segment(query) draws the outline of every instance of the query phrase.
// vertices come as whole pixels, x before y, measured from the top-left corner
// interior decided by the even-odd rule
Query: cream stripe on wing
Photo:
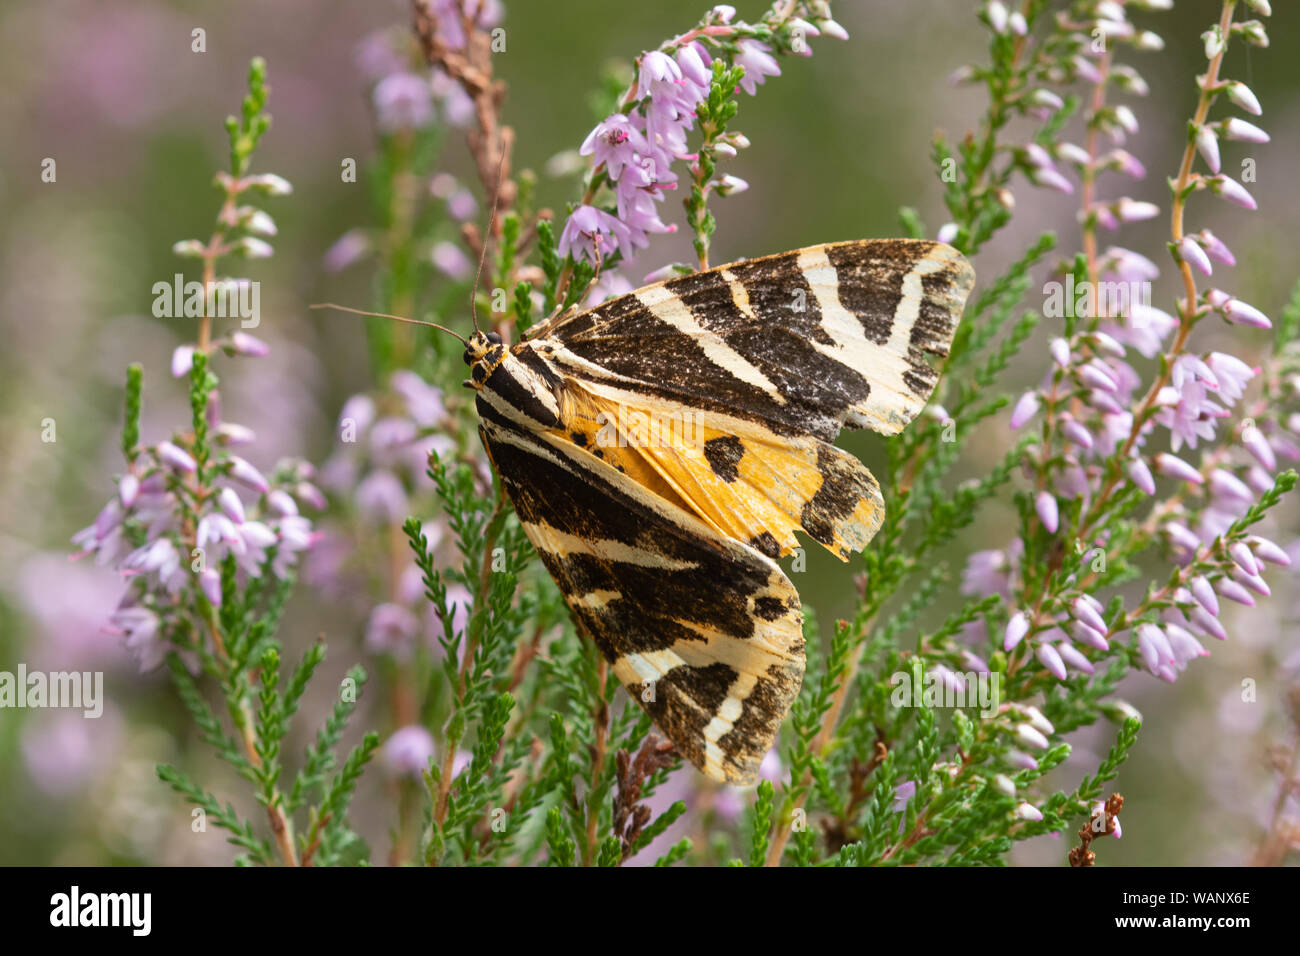
[[[717,742],[733,729],[735,722],[739,720],[744,711],[744,702],[757,684],[758,678],[755,674],[741,673],[732,684],[725,699],[713,717],[703,730],[705,742],[705,760],[706,770],[713,769],[719,774],[723,774],[722,766],[725,755]]]
[[[521,525],[537,548],[561,558],[574,554],[588,554],[607,561],[671,570],[689,570],[699,566],[694,562],[677,560],[612,539],[587,539],[561,531],[544,522],[520,521]]]
[[[700,344],[708,359],[737,379],[759,388],[778,404],[785,404],[785,397],[760,369],[747,360],[715,333],[699,325],[690,309],[682,299],[665,286],[652,286],[635,294],[638,300],[657,318]]]

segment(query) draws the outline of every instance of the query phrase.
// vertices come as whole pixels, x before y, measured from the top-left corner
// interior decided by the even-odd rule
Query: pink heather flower
[[[959,228],[955,223],[949,222],[940,227],[936,235],[936,240],[942,243],[951,243],[956,239],[959,233]]]
[[[123,507],[130,508],[134,503],[139,493],[140,487],[140,481],[134,474],[128,473],[121,476],[118,487],[118,497]]]
[[[382,132],[391,133],[400,130],[422,129],[434,121],[433,91],[428,78],[407,72],[402,72],[387,76],[376,85],[372,95],[377,125]]]
[[[896,786],[894,792],[894,801],[892,806],[893,812],[903,812],[908,804],[915,795],[916,791],[916,781],[910,780]]]
[[[438,242],[433,246],[430,257],[433,264],[439,271],[450,278],[460,282],[472,276],[474,265],[458,244],[443,240]]]
[[[1200,484],[1204,481],[1199,471],[1182,459],[1168,453],[1160,452],[1153,458],[1158,474],[1195,484]]]
[[[1272,592],[1268,585],[1258,573],[1252,574],[1247,572],[1239,566],[1231,570],[1232,579],[1252,591],[1264,597],[1270,597]]]
[[[1115,213],[1121,222],[1127,223],[1147,220],[1158,216],[1160,212],[1160,207],[1151,202],[1133,200],[1128,197],[1121,197],[1115,207]]]
[[[1219,640],[1227,640],[1228,636],[1226,631],[1218,620],[1216,615],[1211,614],[1201,607],[1195,607],[1188,616],[1189,620],[1204,633]]]
[[[601,247],[599,258],[606,258],[621,249],[626,254],[632,252],[632,234],[627,225],[615,217],[593,206],[583,205],[576,208],[568,220],[558,243],[558,252],[562,257],[571,253],[593,262],[598,258],[596,251],[598,241]]]
[[[1220,578],[1215,583],[1215,587],[1219,595],[1247,607],[1253,607],[1256,603],[1254,599],[1246,589],[1238,582],[1229,578]]]
[[[1036,414],[1040,406],[1040,400],[1037,392],[1031,391],[1023,394],[1014,407],[1010,421],[1011,430],[1018,430]]]
[[[370,251],[371,243],[369,236],[362,229],[352,229],[345,233],[331,245],[324,255],[322,265],[327,272],[339,272],[363,258]]]
[[[1241,433],[1241,439],[1244,446],[1269,472],[1277,468],[1277,462],[1273,449],[1260,430],[1252,425],[1243,429]],[[1272,486],[1271,480],[1268,487]]]
[[[1045,735],[1030,723],[1019,723],[1015,729],[1015,735],[1018,742],[1022,745],[1042,750],[1046,749],[1051,745]]]
[[[1072,194],[1074,190],[1073,184],[1054,168],[1036,167],[1029,172],[1030,181],[1037,185],[1053,189],[1065,194]]]
[[[1217,136],[1213,128],[1206,125],[1202,125],[1196,129],[1195,138],[1195,145],[1202,158],[1212,173],[1219,173],[1221,168],[1220,155]]]
[[[1241,398],[1248,383],[1258,372],[1235,356],[1215,351],[1207,357],[1206,362],[1218,383],[1221,395],[1230,403],[1234,403]]]
[[[156,447],[156,451],[160,460],[165,464],[176,470],[187,473],[194,473],[197,468],[197,463],[188,453],[169,441],[162,441]]]
[[[1268,317],[1254,307],[1235,298],[1230,298],[1223,307],[1223,313],[1230,323],[1234,324],[1263,329],[1271,329],[1272,325]]]
[[[232,455],[228,457],[231,478],[251,489],[260,493],[265,493],[269,488],[269,483],[263,474],[251,464],[241,457]]]
[[[781,72],[776,60],[770,54],[770,48],[762,42],[751,39],[741,39],[737,45],[737,52],[734,60],[735,64],[744,68],[745,72],[740,85],[749,95],[756,95],[756,85],[763,83],[766,76],[778,76]]]
[[[426,728],[412,724],[398,729],[384,744],[382,750],[382,759],[389,770],[395,774],[418,777],[428,768],[430,759],[435,755],[435,744],[432,736]]]
[[[1258,575],[1260,569],[1249,547],[1242,541],[1238,541],[1229,546],[1229,555],[1238,567],[1247,575],[1253,577]]]
[[[1177,243],[1176,250],[1179,258],[1207,276],[1212,275],[1212,265],[1205,252],[1195,238],[1189,236],[1185,236]]]
[[[408,370],[399,370],[391,375],[390,382],[391,389],[404,399],[407,413],[416,424],[425,428],[434,426],[445,418],[446,412],[441,391],[428,383],[417,374]]]
[[[1105,635],[1106,627],[1096,629],[1079,619],[1071,627],[1070,633],[1074,640],[1099,650],[1109,650],[1109,642]]]
[[[977,595],[1000,594],[1009,598],[1011,578],[1014,571],[1014,558],[1001,550],[985,550],[976,552],[971,555],[963,572],[961,590],[964,594]],[[1012,544],[1012,548],[1024,547],[1018,539]]]
[[[1059,652],[1052,644],[1040,643],[1035,650],[1035,656],[1042,665],[1059,680],[1065,680],[1067,676],[1066,667]]]
[[[1177,663],[1181,666],[1198,657],[1209,656],[1209,652],[1201,644],[1189,631],[1175,623],[1165,622],[1164,628]]]
[[[1205,252],[1214,260],[1229,266],[1235,265],[1236,261],[1230,249],[1209,230],[1205,228],[1195,235]]]
[[[684,78],[706,92],[711,86],[712,76],[710,66],[711,58],[706,50],[697,40],[681,47],[675,54],[675,58]],[[819,35],[817,29],[808,25],[808,35]]]
[[[117,609],[109,619],[109,631],[122,635],[127,649],[138,664],[140,673],[146,673],[155,669],[163,663],[167,652],[167,646],[159,633],[159,620],[156,614],[146,608],[125,603]]]
[[[1148,494],[1156,494],[1156,479],[1152,476],[1151,469],[1147,467],[1147,462],[1139,458],[1130,459],[1125,470],[1128,474],[1128,478],[1144,492]]]
[[[1234,500],[1237,504],[1247,506],[1253,503],[1254,497],[1248,486],[1234,475],[1222,469],[1216,468],[1210,473],[1209,484],[1213,495],[1217,498],[1225,498]]]
[[[180,378],[190,374],[193,364],[193,357],[196,349],[194,345],[186,344],[177,347],[173,353],[171,363],[171,373],[174,378]]]
[[[225,487],[218,493],[218,504],[229,520],[237,524],[242,524],[245,519],[245,511],[241,500],[236,492],[229,487]]]
[[[1217,597],[1209,581],[1203,576],[1198,575],[1189,581],[1189,586],[1193,599],[1211,615],[1216,615],[1220,612]]]
[[[200,586],[205,596],[212,605],[220,607],[222,601],[222,593],[220,576],[213,568],[206,568],[198,574]]]
[[[1207,181],[1213,194],[1249,210],[1257,210],[1257,203],[1246,189],[1234,180],[1224,175],[1219,175]]]
[[[1072,443],[1086,450],[1090,450],[1094,443],[1091,433],[1082,425],[1072,418],[1062,416],[1060,424],[1063,435]]]
[[[418,628],[418,622],[413,612],[402,605],[391,603],[378,604],[372,611],[366,627],[365,646],[371,653],[386,653],[402,656],[407,655],[411,651]]]
[[[1230,140],[1257,143],[1269,143],[1270,138],[1266,131],[1251,123],[1236,117],[1232,117],[1226,120],[1223,125],[1224,135]]]
[[[1068,343],[1064,338],[1053,338],[1049,345],[1049,351],[1055,363],[1062,368],[1069,366],[1071,357],[1071,351]]]
[[[1016,611],[1010,618],[1005,631],[1003,646],[1006,652],[1012,651],[1023,639],[1028,632],[1030,624],[1024,612]]]
[[[1291,567],[1291,559],[1287,552],[1280,547],[1274,542],[1260,536],[1253,535],[1246,538],[1247,542],[1254,550],[1257,557],[1270,563],[1283,567]]]
[[[1152,673],[1157,673],[1161,667],[1174,663],[1176,659],[1172,649],[1166,636],[1160,628],[1153,624],[1145,623],[1138,626],[1137,633],[1139,648],[1145,664]]]
[[[1044,818],[1042,812],[1032,805],[1026,802],[1022,802],[1014,809],[1014,816],[1022,821],[1034,822],[1040,821]]]
[[[1059,513],[1056,499],[1049,491],[1042,491],[1035,497],[1035,507],[1037,514],[1045,529],[1050,533],[1055,533],[1059,525]]]
[[[242,331],[235,331],[231,337],[231,348],[235,354],[253,357],[263,357],[270,353],[269,346],[263,340]]]
[[[1250,114],[1258,116],[1262,114],[1262,110],[1258,100],[1253,92],[1244,83],[1233,81],[1228,84],[1226,91],[1230,101]]]
[[[232,447],[252,444],[256,439],[255,433],[245,426],[228,422],[222,422],[215,432],[217,443],[223,446]]]
[[[1033,756],[1023,751],[1014,748],[1007,752],[1006,757],[1007,762],[1012,766],[1020,769],[1031,770],[1038,770],[1038,762]]]
[[[643,134],[633,126],[626,115],[617,112],[601,121],[589,134],[579,149],[580,155],[591,156],[596,164],[604,164],[612,180],[618,180],[625,165],[636,162],[637,155],[648,158],[653,150]]]
[[[1078,649],[1068,642],[1064,641],[1056,645],[1056,649],[1062,661],[1069,667],[1086,674],[1095,674],[1095,666]],[[1040,658],[1045,667],[1049,665]],[[1042,645],[1046,647],[1050,645]]]
[[[1081,622],[1098,632],[1103,633],[1108,629],[1099,610],[1082,595],[1072,602],[1072,614]]]

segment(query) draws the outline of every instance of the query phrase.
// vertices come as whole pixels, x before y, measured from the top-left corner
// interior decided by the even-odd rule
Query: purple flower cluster
[[[714,55],[745,69],[740,87],[753,96],[766,77],[781,74],[771,45],[751,36],[757,29],[741,22],[733,23],[735,8],[718,4],[699,28],[668,41],[660,49],[643,53],[637,64],[636,82],[624,100],[624,109],[605,118],[588,134],[578,152],[593,159],[592,185],[598,184],[600,175],[614,188],[613,210],[593,205],[594,188],[571,213],[559,239],[559,253],[593,262],[620,254],[626,260],[648,245],[650,234],[674,232],[676,225],[663,223],[658,206],[677,182],[674,161],[695,161],[686,136],[694,127],[698,104],[710,94]],[[815,25],[800,18],[783,23],[784,36],[798,36],[793,52],[811,56],[805,40],[823,33],[846,39],[843,27],[828,18]],[[734,155],[749,142],[739,133],[728,133],[717,146],[722,155]],[[723,194],[743,191],[748,185],[736,176],[723,176],[713,185]]]
[[[208,470],[211,482],[201,483],[188,437],[179,435],[142,448],[118,481],[117,494],[104,506],[93,523],[72,537],[82,556],[92,556],[98,564],[119,570],[131,584],[109,621],[111,632],[122,636],[143,671],[157,667],[172,647],[168,642],[197,593],[215,607],[223,602],[220,568],[227,555],[234,558],[239,582],[269,574],[284,580],[315,540],[311,521],[300,513],[300,506],[323,508],[326,500],[314,483],[314,469],[306,462],[287,460],[280,462],[269,477],[231,449],[254,441],[250,428],[221,420],[219,394],[213,391],[207,409],[207,423],[214,442]],[[176,350],[192,362],[193,348],[186,346]]]
[[[1158,477],[1181,483],[1183,489],[1156,505],[1150,522],[1181,569],[1174,586],[1108,624],[1100,603],[1075,582],[1053,605],[1019,593],[1018,552],[981,552],[971,557],[963,588],[969,593],[1000,593],[1011,602],[1039,608],[1012,612],[1001,643],[1007,653],[1031,637],[1038,662],[1058,679],[1095,670],[1089,651],[1107,652],[1118,633],[1131,631],[1145,669],[1170,682],[1191,660],[1207,654],[1199,639],[1228,636],[1219,619],[1219,597],[1249,605],[1269,590],[1261,575],[1266,564],[1289,565],[1286,551],[1261,536],[1221,538],[1271,488],[1279,456],[1300,461],[1300,442],[1288,423],[1266,420],[1267,434],[1237,408],[1260,369],[1226,351],[1192,352],[1187,349],[1188,332],[1211,311],[1233,324],[1268,329],[1270,320],[1256,309],[1215,288],[1180,306],[1177,317],[1150,305],[1149,289],[1160,270],[1149,258],[1115,246],[1093,257],[1075,333],[1050,342],[1052,363],[1039,386],[1021,396],[1011,413],[1010,428],[1020,429],[1044,409],[1043,442],[1032,451],[1025,471],[1040,484],[1031,501],[1038,521],[1046,532],[1080,537],[1079,549],[1105,563],[1109,533],[1091,520],[1125,483],[1155,497]],[[1055,163],[1065,161],[1085,185],[1081,220],[1086,232],[1150,218],[1160,210],[1149,202],[1097,199],[1092,188],[1098,175],[1109,170],[1141,179],[1144,166],[1118,146],[1139,127],[1130,109],[1104,103],[1086,117],[1090,129],[1111,139],[1114,147],[1103,153],[1090,134],[1088,150],[1066,142],[1024,147],[1020,159],[1032,182],[1071,193],[1075,186]],[[1200,120],[1219,94],[1258,116],[1258,101],[1242,83],[1217,78],[1221,48],[1212,59],[1193,133],[1193,144],[1212,176],[1194,172],[1176,184],[1176,204],[1202,189],[1252,209],[1254,205],[1240,185],[1220,174],[1219,139],[1267,143],[1263,130],[1235,118],[1214,122]],[[1159,49],[1159,38],[1126,22],[1124,5],[1097,3],[1094,20],[1081,25],[1071,59],[1055,71],[1056,79],[1143,94],[1146,85],[1136,73],[1114,63],[1111,43],[1099,48],[1087,42],[1096,32],[1142,49]],[[1185,235],[1178,224],[1170,249],[1187,285],[1194,289],[1193,272],[1209,276],[1215,267],[1236,264],[1231,250],[1208,229]],[[1149,386],[1128,359],[1129,348],[1149,359],[1159,356],[1167,369]],[[993,28],[1013,29],[1005,10],[987,9]],[[1063,514],[1081,514],[1076,527],[1066,530]],[[1237,441],[1235,447],[1221,447],[1225,426]],[[1170,451],[1151,450],[1166,437]],[[1198,463],[1189,452],[1204,452]]]

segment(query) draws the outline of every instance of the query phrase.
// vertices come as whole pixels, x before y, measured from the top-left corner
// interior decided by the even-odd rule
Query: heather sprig
[[[257,144],[269,125],[265,63],[253,60],[240,116],[228,119],[231,169],[215,178],[223,198],[212,238],[178,242],[176,254],[200,260],[203,279],[181,300],[181,276],[176,277],[176,298],[155,299],[155,315],[173,319],[198,318],[197,342],[175,349],[171,373],[188,381],[189,420],[165,441],[141,443],[142,367],[128,369],[122,445],[129,469],[117,479],[117,492],[92,525],[74,536],[84,553],[123,573],[127,589],[108,626],[122,637],[144,672],[166,662],[179,694],[204,741],[255,789],[254,796],[266,812],[271,841],[258,836],[252,824],[174,767],[159,766],[159,777],[192,803],[248,854],[244,862],[304,864],[356,839],[344,822],[352,787],[378,741],[370,735],[346,758],[344,771],[329,788],[319,776],[331,766],[342,723],[326,733],[325,748],[306,754],[306,770],[287,795],[282,785],[287,729],[325,652],[323,644],[313,645],[283,684],[278,629],[300,555],[314,544],[313,525],[299,507],[324,505],[308,463],[283,460],[267,475],[231,449],[255,443],[251,429],[222,419],[218,378],[211,362],[217,354],[256,357],[267,354],[268,345],[242,330],[217,327],[229,314],[224,307],[258,283],[254,280],[217,277],[222,260],[235,253],[258,259],[270,256],[274,222],[252,203],[259,196],[287,196],[290,185],[277,175],[248,173]],[[321,801],[310,809],[312,827],[301,841],[295,837],[294,812],[306,800],[305,789],[318,789]],[[220,691],[234,733],[226,731],[195,677],[208,677]],[[364,674],[356,670],[340,691],[351,702]],[[256,309],[240,316],[242,326],[261,321]],[[159,296],[172,291],[165,281],[154,287]]]

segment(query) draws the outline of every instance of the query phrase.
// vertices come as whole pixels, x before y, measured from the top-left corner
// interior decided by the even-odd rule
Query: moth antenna
[[[481,275],[489,244],[494,228],[496,211],[502,182],[506,155],[506,146],[502,143],[497,174],[497,182],[492,196],[488,227],[483,239],[474,284],[471,295],[471,310],[475,332],[479,331],[477,312],[477,296]]]
[[[468,342],[464,337],[450,329],[436,323],[419,320],[390,314],[367,311],[332,303],[310,304],[309,309],[332,309],[364,316],[385,318],[411,324],[419,325],[433,328],[451,335],[467,346]]]

